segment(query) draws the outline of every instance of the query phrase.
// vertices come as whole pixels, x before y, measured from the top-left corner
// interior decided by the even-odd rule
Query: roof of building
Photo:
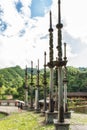
[[[87,92],[68,92],[67,95],[67,97],[87,97]]]

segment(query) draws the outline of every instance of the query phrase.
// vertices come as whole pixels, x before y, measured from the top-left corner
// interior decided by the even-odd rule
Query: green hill
[[[24,97],[24,84],[25,74],[25,70],[23,69],[19,66],[14,66],[16,67],[12,67],[1,69],[0,70],[0,98],[5,98],[5,95],[13,95],[13,98],[19,98],[23,99]],[[78,68],[72,67],[73,66],[68,66],[67,68],[67,72],[68,86],[67,88],[68,92],[75,92],[79,91],[83,92],[85,91],[86,93],[87,89],[87,68],[82,67]],[[40,96],[43,97],[43,74],[44,72],[42,68],[40,71],[40,92],[41,90]],[[37,71],[35,67],[33,70],[33,76],[34,74],[33,80],[34,84],[33,93],[34,95],[35,86],[36,88],[36,84],[37,74],[36,76]],[[28,68],[28,82],[29,90],[30,92],[30,86],[31,88],[30,84],[31,80],[30,74],[31,72],[31,68]],[[50,79],[49,77],[50,73],[48,68],[47,70],[47,93],[49,93],[49,79]],[[55,77],[55,71],[54,74],[54,82],[56,78]],[[54,83],[54,91],[55,89],[55,81]]]

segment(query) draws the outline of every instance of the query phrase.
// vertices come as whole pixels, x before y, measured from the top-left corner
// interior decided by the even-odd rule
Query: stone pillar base
[[[28,110],[30,108],[27,106],[23,106],[23,110]]]
[[[70,119],[71,117],[71,112],[64,112],[64,118],[66,119]]]
[[[35,113],[40,113],[41,112],[40,108],[36,108],[38,109],[35,109]]]
[[[41,115],[44,116],[45,116],[45,112],[47,111],[41,110]]]
[[[48,124],[53,123],[53,121],[55,118],[56,120],[58,116],[58,112],[52,112],[46,111],[45,114],[45,123]]]
[[[28,111],[29,110],[30,111],[34,111],[34,107],[29,107]]]
[[[53,121],[54,119],[58,119],[58,112],[56,111],[53,112],[45,111],[45,120],[46,124],[50,124],[54,122]],[[71,112],[65,112],[64,115],[65,120],[66,119],[70,119],[71,117]]]
[[[57,121],[59,120],[54,119],[54,122],[55,130],[69,130],[69,125],[71,125],[67,122],[63,122],[63,123]]]

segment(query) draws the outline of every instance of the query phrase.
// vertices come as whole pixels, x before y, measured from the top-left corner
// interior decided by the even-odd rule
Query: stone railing
[[[17,101],[15,100],[0,100],[0,106],[17,106]]]

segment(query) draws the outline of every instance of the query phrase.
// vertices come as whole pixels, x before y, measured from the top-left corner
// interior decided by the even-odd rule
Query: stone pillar
[[[68,84],[64,83],[64,112],[67,112],[68,111],[67,102],[67,85]]]
[[[58,111],[58,68],[56,66],[55,71],[55,111]],[[57,59],[56,60],[57,62]]]
[[[53,91],[54,81],[53,83],[54,78],[53,80],[54,75],[54,71],[53,67],[54,69],[53,56],[53,32],[52,23],[51,10],[50,13],[50,22],[49,35],[49,61],[47,65],[49,67],[50,71],[50,78],[49,91],[49,109],[46,113],[45,118],[46,116],[46,123],[53,123],[54,115],[55,117],[54,112],[54,102],[53,95]]]
[[[63,105],[64,107],[63,102],[63,78],[62,67],[60,67],[62,66],[58,67],[58,111],[59,109],[58,118],[59,123],[60,122],[64,122],[64,109]]]
[[[54,120],[55,128],[55,130],[69,130],[69,123],[63,122],[64,123],[59,122],[56,120]]]
[[[46,94],[46,89],[47,85],[46,76],[46,52],[44,52],[44,83],[43,81],[44,87],[44,101],[43,112],[44,114],[47,109]]]
[[[64,83],[64,118],[67,119],[71,118],[71,113],[72,112],[68,111],[68,109],[67,96],[67,79],[65,77],[63,81]]]
[[[28,76],[27,71],[27,67],[26,65],[25,74],[25,87],[24,85],[25,93],[25,108],[23,109],[27,109],[28,107]]]
[[[68,111],[67,106],[67,81],[68,83],[67,78],[67,69],[65,64],[64,69],[64,81],[63,79],[64,87],[64,112],[67,112]],[[66,43],[64,43],[64,60],[66,61],[67,60],[66,53]]]
[[[31,61],[31,76],[30,89],[30,110],[33,110],[34,109],[33,104],[33,61]]]
[[[29,90],[25,89],[25,106],[28,106],[28,91]]]
[[[53,64],[53,34],[52,23],[51,10],[50,12],[50,22],[49,35],[49,61],[48,66],[50,70],[50,78],[49,91],[49,112],[53,112],[54,111],[53,98],[53,72],[54,74],[53,70],[54,72],[53,67],[54,67]]]
[[[69,123],[65,122],[64,117],[64,104],[63,101],[64,97],[63,93],[64,95],[63,90],[63,69],[62,71],[63,66],[67,65],[66,64],[66,61],[62,60],[62,33],[61,28],[62,30],[63,24],[61,23],[61,19],[60,4],[60,0],[58,0],[58,24],[56,26],[58,30],[58,44],[57,48],[58,52],[58,62],[56,62],[56,66],[58,67],[58,118],[59,119],[55,120],[54,121],[55,130],[69,130]]]
[[[39,60],[38,60],[37,73],[37,80],[36,89],[36,93],[35,91],[36,97],[35,95],[36,99],[35,98],[36,101],[35,112],[40,112],[39,99],[39,86],[40,88],[39,81]]]
[[[35,110],[39,109],[38,108],[38,88],[36,88],[35,93]]]
[[[54,74],[53,70],[54,72],[53,68],[50,68],[50,82],[49,95],[49,112],[54,112],[54,106],[53,93],[53,72]]]
[[[49,91],[49,109],[46,113],[45,118],[46,116],[46,123],[53,123],[53,119],[55,118],[54,109],[54,103],[53,94],[53,90],[54,82],[53,84],[54,80],[53,82],[54,78],[53,80],[54,73],[54,69],[52,68],[54,68],[53,55],[53,33],[52,24],[51,11],[50,12],[50,22],[49,35],[49,61],[47,65],[49,67],[50,71],[50,78]]]
[[[67,98],[67,82],[68,84],[67,76],[67,68],[65,64],[64,67],[64,77],[63,81],[64,85],[64,113],[65,117],[64,115],[65,118],[70,118],[71,116],[71,112],[68,111],[68,107]],[[66,52],[66,43],[64,43],[64,61],[66,62],[67,61]]]
[[[33,110],[34,109],[33,104],[33,86],[30,86],[30,110]]]

